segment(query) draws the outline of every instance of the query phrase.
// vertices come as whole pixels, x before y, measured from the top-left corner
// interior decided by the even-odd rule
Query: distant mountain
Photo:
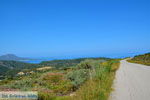
[[[26,58],[19,57],[13,54],[8,54],[0,56],[0,60],[16,60],[14,61],[23,60],[28,60],[30,59]]]

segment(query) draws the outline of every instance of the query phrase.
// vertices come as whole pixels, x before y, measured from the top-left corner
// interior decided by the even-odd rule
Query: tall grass
[[[108,100],[108,98],[112,90],[111,86],[112,88],[113,81],[115,77],[115,73],[119,66],[119,61],[115,60],[113,60],[111,61],[105,62],[101,64],[98,64],[98,67],[96,67],[95,72],[91,73],[94,74],[95,74],[93,78],[89,80],[83,85],[80,88],[76,93],[77,94],[69,99],[72,100]]]

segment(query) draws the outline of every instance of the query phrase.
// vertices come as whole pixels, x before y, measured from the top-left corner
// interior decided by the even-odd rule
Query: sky
[[[10,53],[25,57],[96,57],[100,56],[109,57],[116,57],[131,56],[142,53],[150,52],[150,0],[0,0],[0,55]]]

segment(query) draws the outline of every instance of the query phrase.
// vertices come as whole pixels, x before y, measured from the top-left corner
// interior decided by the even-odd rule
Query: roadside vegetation
[[[138,55],[129,60],[128,61],[132,63],[135,63],[142,64],[150,66],[150,53],[145,53],[147,54],[139,55]]]
[[[97,61],[96,61],[92,64],[90,65],[94,66],[90,72],[90,76],[88,80],[76,91],[76,95],[75,95],[70,99],[73,100],[108,100],[108,98],[112,90],[111,86],[112,88],[113,81],[115,77],[115,73],[118,68],[120,63],[119,62],[118,60],[111,60],[106,62],[100,63]]]
[[[54,68],[60,69],[64,69],[68,67],[74,67],[79,63],[82,61],[86,60],[87,59],[98,59],[102,61],[108,60],[110,58],[105,58],[101,57],[99,58],[84,58],[72,59],[56,60],[48,61],[44,61],[39,64],[34,64],[26,63],[18,61],[12,61],[4,60],[0,60],[0,80],[2,79],[9,78],[13,79],[17,74],[18,72],[22,72],[25,73],[30,71],[34,71],[36,68],[40,68],[42,67],[49,66],[47,67],[52,66]]]
[[[0,90],[12,90],[16,91],[20,90],[25,91],[38,91],[39,95],[39,100],[108,100],[109,95],[112,90],[112,86],[115,75],[116,70],[118,69],[119,65],[120,64],[118,59],[104,59],[100,58],[102,59],[85,59],[74,65],[69,67],[69,66],[61,68],[60,67],[55,67],[49,68],[50,67],[41,68],[37,71],[32,70],[32,73],[23,75],[16,76],[15,78],[2,80],[0,83]],[[49,62],[44,62],[46,67],[50,65]],[[67,60],[67,64],[65,62],[64,60],[62,64],[68,65],[68,61]],[[46,68],[47,70],[44,69]],[[56,66],[56,62],[55,65]]]

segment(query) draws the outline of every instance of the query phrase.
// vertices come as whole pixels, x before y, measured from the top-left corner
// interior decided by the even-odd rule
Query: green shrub
[[[91,60],[87,59],[88,60],[83,61],[77,65],[77,68],[80,69],[92,69],[93,65],[92,67]]]
[[[87,80],[79,89],[78,91],[77,89],[76,95],[72,97],[70,97],[70,100],[108,100],[108,98],[112,89],[111,86],[112,88],[113,81],[115,76],[115,72],[116,70],[119,66],[119,61],[115,60],[109,60],[111,61],[101,63],[101,64],[96,61],[97,62],[92,62],[96,64],[95,68],[94,66],[95,70],[93,68],[92,73],[93,76],[92,79]]]
[[[89,75],[89,70],[85,69],[80,69],[78,70],[77,70],[70,72],[66,75],[67,79],[71,80],[71,81],[73,85],[73,86],[77,88],[78,87],[88,79]]]

